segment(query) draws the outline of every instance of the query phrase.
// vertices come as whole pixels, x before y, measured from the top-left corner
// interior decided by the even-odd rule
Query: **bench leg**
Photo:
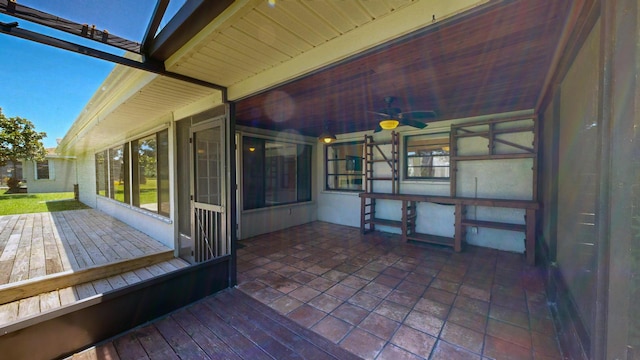
[[[525,223],[526,221],[526,237],[525,241],[526,255],[526,261],[528,265],[535,265],[535,238],[536,216],[536,209],[527,209],[526,212]]]

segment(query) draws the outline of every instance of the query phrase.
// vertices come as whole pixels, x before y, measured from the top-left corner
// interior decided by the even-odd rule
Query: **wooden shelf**
[[[522,232],[526,232],[526,225],[522,224],[516,224],[497,222],[488,221],[474,220],[465,219],[460,223],[464,226],[472,226],[477,227],[492,228],[506,230]]]
[[[415,233],[413,234],[407,235],[407,240],[411,240],[429,243],[447,246],[452,247],[454,246],[454,238],[440,236],[428,234]]]
[[[393,227],[402,228],[402,221],[383,219],[378,218],[374,218],[372,219],[366,220],[365,223],[368,223],[378,225]]]

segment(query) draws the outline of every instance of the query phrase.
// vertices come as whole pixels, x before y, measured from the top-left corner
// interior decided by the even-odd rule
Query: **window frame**
[[[241,168],[242,178],[242,211],[250,211],[302,203],[307,203],[313,201],[313,146],[309,143],[263,137],[244,133],[241,137],[243,151]],[[268,186],[268,161],[276,171],[271,178],[271,185],[287,185],[295,199],[291,201],[277,201],[277,194],[274,194],[270,203],[267,198]],[[267,149],[269,142],[277,147],[278,145],[295,147],[295,156],[282,155],[267,161]],[[294,158],[294,177],[288,172],[293,169],[289,166]],[[305,166],[300,165],[304,162]]]
[[[54,170],[53,161],[50,159],[46,159],[43,161],[34,161],[34,179],[37,180],[53,180],[55,179],[54,174]],[[47,177],[40,177],[39,171],[41,167],[41,164],[45,164],[46,162],[47,173]]]
[[[165,128],[152,133],[137,137],[122,144],[110,147],[101,151],[94,153],[94,158],[96,182],[96,195],[107,198],[140,210],[169,218],[171,209],[171,199],[169,159],[170,158],[169,129]],[[155,154],[156,191],[155,202],[157,210],[140,206],[140,194],[134,193],[140,188],[135,186],[134,181],[139,181],[139,157],[132,152],[137,151],[137,142],[154,137],[156,143]],[[113,168],[113,154],[121,148],[122,159],[115,161],[122,161],[125,166],[121,166],[122,178],[124,183],[122,199],[116,198],[114,180],[115,172]]]
[[[403,138],[403,151],[402,155],[403,159],[403,181],[435,182],[448,182],[451,180],[450,139],[450,132],[446,131],[441,132],[437,132],[405,135]],[[441,155],[427,155],[432,158],[441,157],[448,157],[447,166],[440,165],[440,166],[432,165],[429,167],[433,169],[445,168],[448,175],[447,177],[441,176],[421,176],[409,175],[411,167],[417,167],[415,166],[410,166],[410,158],[424,158],[425,156],[409,156],[410,138],[431,138],[435,141],[431,145],[435,147],[440,146],[445,154]],[[445,146],[450,150],[444,150]]]
[[[338,142],[324,145],[323,148],[324,175],[324,190],[329,191],[355,193],[365,192],[364,152],[365,146],[364,140],[354,140],[352,141]],[[329,149],[335,147],[345,147],[348,146],[361,146],[360,152],[361,152],[360,156],[348,154],[343,158],[334,157],[333,159],[329,159]],[[359,182],[360,188],[355,189],[351,188],[342,188],[339,186],[340,182],[338,178],[347,176],[347,187],[350,183],[350,180],[360,180]],[[330,163],[334,163],[344,161],[345,163],[345,171],[353,171],[353,173],[343,173],[339,172],[335,173],[330,173]],[[335,187],[330,187],[330,177],[334,178]],[[358,186],[358,181],[354,184]]]

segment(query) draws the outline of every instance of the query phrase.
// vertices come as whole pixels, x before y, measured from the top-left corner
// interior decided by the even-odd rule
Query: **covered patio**
[[[217,357],[254,359],[269,355],[279,358],[286,354],[295,358],[336,358],[331,349],[336,345],[352,354],[365,359],[562,359],[545,292],[543,268],[526,265],[524,255],[470,246],[460,253],[444,248],[416,243],[403,243],[399,235],[377,232],[361,235],[359,229],[322,222],[308,224],[243,240],[238,251],[238,289],[272,309],[266,309],[247,300],[235,289],[216,294],[99,346],[75,355],[74,359],[128,358],[134,355],[153,357],[161,351],[166,358],[199,353],[204,359]],[[313,332],[329,341],[322,348],[326,352],[318,354]],[[241,338],[250,345],[238,346]]]

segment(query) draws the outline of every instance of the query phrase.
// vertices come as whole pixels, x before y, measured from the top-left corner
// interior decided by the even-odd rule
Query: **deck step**
[[[69,359],[97,360],[111,357],[128,358],[158,355],[162,352],[163,357],[198,358],[253,359],[305,359],[334,360],[338,359],[355,360],[360,358],[335,344],[329,340],[289,319],[237,289],[227,289],[176,311],[170,315],[128,332],[110,341],[73,355]],[[156,351],[151,355],[150,350]]]
[[[0,305],[23,299],[37,295],[88,282],[106,278],[173,259],[174,255],[172,250],[168,250],[136,258],[106,264],[98,265],[78,270],[72,270],[23,281],[0,285]]]

